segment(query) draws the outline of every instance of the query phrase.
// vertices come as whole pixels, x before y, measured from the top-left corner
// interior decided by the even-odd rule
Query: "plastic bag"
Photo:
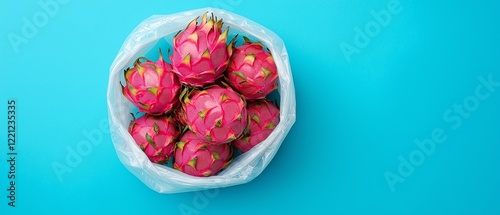
[[[219,9],[209,8],[200,9],[169,15],[156,15],[149,18],[138,25],[127,38],[115,59],[110,69],[107,97],[111,135],[117,155],[124,166],[150,188],[160,193],[175,193],[225,187],[246,183],[252,180],[260,174],[273,158],[296,119],[296,108],[295,91],[287,52],[283,42],[277,35],[264,27],[239,15]],[[230,26],[230,31],[235,30],[245,35],[249,35],[263,42],[271,51],[276,63],[279,75],[280,113],[280,122],[268,138],[249,151],[236,157],[230,165],[216,176],[206,177],[196,177],[188,175],[169,167],[152,163],[135,143],[128,131],[128,126],[132,119],[133,105],[122,95],[120,83],[124,69],[131,66],[136,58],[144,55],[150,51],[158,41],[176,33],[183,28],[192,20],[206,12],[213,13],[224,20],[225,26]]]

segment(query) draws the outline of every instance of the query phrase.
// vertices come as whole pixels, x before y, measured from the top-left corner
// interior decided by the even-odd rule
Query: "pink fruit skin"
[[[278,124],[279,122],[279,109],[271,102],[267,100],[257,100],[249,103],[247,107],[250,122],[248,132],[243,136],[239,139],[235,140],[234,143],[235,147],[239,149],[244,152],[246,152],[267,138]]]
[[[213,144],[221,144],[228,143],[238,138],[247,127],[248,119],[246,107],[246,101],[238,94],[230,88],[225,88],[218,86],[213,86],[203,90],[196,90],[194,91],[184,99],[183,110],[188,127],[202,139]]]
[[[227,70],[227,79],[233,87],[247,99],[249,100],[262,99],[271,92],[277,88],[277,84],[278,76],[276,64],[270,52],[265,50],[263,45],[259,42],[252,43],[245,37],[245,43],[235,49],[232,55],[230,63]]]
[[[197,19],[193,20],[186,29],[175,36],[173,43],[173,54],[171,58],[174,73],[176,73],[182,83],[193,86],[200,87],[212,83],[221,76],[227,67],[232,51],[232,43],[226,45],[228,34],[228,28],[222,33],[223,22],[215,17],[211,17],[207,19],[207,14],[204,14],[200,25],[197,25]]]
[[[129,100],[141,111],[153,115],[160,115],[169,112],[176,107],[179,103],[178,97],[181,89],[181,85],[176,75],[171,72],[172,68],[171,65],[164,61],[160,50],[160,56],[158,62],[153,62],[144,58],[139,58],[134,64],[134,67],[125,70],[125,78],[126,86],[122,87],[122,92],[128,100]],[[145,62],[140,62],[141,59],[147,60]]]
[[[176,169],[193,176],[212,176],[218,173],[230,163],[232,155],[232,150],[229,144],[214,145],[206,142],[199,138],[197,135],[190,131],[187,131],[180,139],[176,146],[174,157],[174,162],[173,167]]]
[[[179,135],[179,132],[175,126],[172,118],[164,116],[154,116],[145,114],[131,122],[129,127],[129,131],[136,143],[145,153],[150,160],[155,163],[163,164],[168,162],[172,155],[176,141]]]

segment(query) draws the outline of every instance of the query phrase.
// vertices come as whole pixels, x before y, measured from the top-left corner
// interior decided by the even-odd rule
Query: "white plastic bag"
[[[175,193],[232,186],[249,182],[260,174],[273,158],[296,119],[296,108],[295,91],[287,52],[283,42],[277,35],[259,24],[233,13],[218,9],[210,8],[199,9],[170,15],[155,15],[140,23],[127,38],[112,65],[110,71],[107,98],[112,141],[118,156],[124,166],[150,188],[160,193]],[[230,31],[234,30],[253,37],[263,42],[271,51],[276,63],[279,75],[280,113],[280,122],[268,138],[249,151],[236,157],[230,165],[216,176],[206,177],[196,177],[185,174],[169,167],[152,163],[135,143],[128,131],[128,126],[132,119],[133,105],[122,95],[120,83],[125,68],[130,67],[135,59],[148,53],[158,41],[183,29],[192,20],[206,12],[212,13],[216,16],[223,19],[225,26],[230,26]]]

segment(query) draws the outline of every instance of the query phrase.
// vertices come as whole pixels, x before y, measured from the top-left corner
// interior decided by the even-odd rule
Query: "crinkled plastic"
[[[124,166],[150,188],[160,193],[175,193],[233,186],[249,182],[259,175],[272,160],[296,119],[296,102],[294,85],[287,52],[283,41],[276,34],[264,27],[248,19],[233,13],[219,9],[211,8],[200,9],[168,15],[155,15],[145,20],[136,27],[128,37],[117,55],[110,69],[107,97],[111,135],[117,155]],[[130,67],[135,59],[148,53],[157,42],[168,35],[174,34],[185,27],[193,19],[206,12],[213,13],[218,17],[223,19],[226,26],[243,34],[249,35],[263,42],[271,51],[277,65],[279,76],[280,112],[280,123],[267,139],[249,151],[236,157],[230,165],[216,176],[206,177],[196,177],[185,174],[170,167],[156,164],[151,162],[136,144],[127,130],[132,118],[131,113],[134,109],[133,105],[122,95],[120,83],[125,68]]]

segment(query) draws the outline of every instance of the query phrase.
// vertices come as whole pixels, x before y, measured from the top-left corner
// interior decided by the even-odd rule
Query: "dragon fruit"
[[[176,140],[179,136],[179,132],[175,126],[172,118],[164,116],[155,116],[146,114],[130,122],[129,131],[136,143],[145,153],[152,163],[165,164],[171,158],[174,148]]]
[[[160,56],[158,62],[153,62],[143,57],[138,58],[135,62],[133,68],[126,69],[124,74],[125,78],[126,86],[122,86],[122,92],[128,100],[129,100],[143,112],[154,115],[160,115],[169,112],[179,104],[178,98],[181,88],[181,86],[176,75],[171,72],[172,68],[171,65],[164,61],[160,49]],[[141,62],[142,59],[146,62]]]
[[[277,68],[273,58],[271,54],[268,50],[264,50],[264,46],[259,42],[251,42],[248,38],[244,37],[245,43],[235,49],[233,54],[232,54],[230,63],[227,69],[227,79],[233,87],[247,99],[251,100],[262,99],[272,91],[277,88],[277,81],[278,77]]]
[[[188,131],[181,137],[179,142],[177,142],[175,150],[173,167],[187,174],[195,176],[210,176],[215,175],[228,165],[230,163],[232,155],[232,147],[228,144],[215,145],[202,141],[195,133]]]
[[[226,44],[228,36],[228,27],[222,32],[223,21],[213,16],[207,20],[207,14],[205,13],[202,18],[201,24],[197,26],[197,18],[190,22],[186,29],[180,32],[174,37],[173,46],[173,53],[171,57],[171,61],[173,65],[173,70],[177,75],[182,83],[193,86],[203,86],[213,82],[221,76],[227,67],[233,48],[233,44],[234,40],[227,45]]]
[[[241,151],[246,152],[267,138],[278,124],[279,122],[279,109],[271,102],[266,99],[254,101],[249,103],[247,107],[250,120],[248,132],[243,136],[239,139],[235,140],[234,143],[235,147],[241,150]]]
[[[226,88],[216,85],[202,90],[195,90],[184,97],[183,108],[185,115],[185,120],[188,127],[202,139],[213,144],[221,144],[230,142],[236,139],[246,130],[248,119],[247,117],[246,102],[240,95],[230,88]]]

